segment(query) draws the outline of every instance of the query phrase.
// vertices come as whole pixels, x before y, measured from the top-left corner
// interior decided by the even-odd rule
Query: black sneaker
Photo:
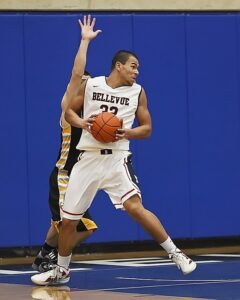
[[[40,251],[37,255],[32,265],[32,268],[37,271],[38,271],[39,265],[42,263],[43,259],[42,252]]]
[[[53,250],[43,258],[42,262],[39,266],[39,272],[45,272],[53,269],[54,266],[56,266],[57,262],[58,253],[56,249],[54,250]]]
[[[53,266],[57,264],[57,259],[58,253],[57,249],[53,249],[52,251],[47,254],[43,256],[41,250],[35,259],[32,265],[32,268],[37,271],[41,273],[41,272],[45,272],[52,269],[53,267]]]

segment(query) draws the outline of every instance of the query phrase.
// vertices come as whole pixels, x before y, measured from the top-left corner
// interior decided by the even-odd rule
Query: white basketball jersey
[[[138,106],[139,98],[141,91],[141,86],[135,83],[131,86],[123,86],[114,89],[107,85],[105,76],[102,76],[89,79],[88,80],[86,85],[84,102],[83,109],[83,118],[89,117],[93,114],[97,114],[103,111],[107,111],[116,114],[119,118],[123,119],[123,128],[131,128],[134,120],[136,111]],[[129,140],[125,139],[116,142],[110,143],[104,143],[98,142],[88,131],[84,130],[81,137],[76,149],[85,150],[104,149],[129,150]]]

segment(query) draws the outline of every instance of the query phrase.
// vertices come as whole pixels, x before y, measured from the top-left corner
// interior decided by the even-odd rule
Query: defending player
[[[94,32],[95,18],[92,21],[90,16],[84,16],[83,23],[79,20],[82,38],[80,44],[75,60],[70,81],[61,103],[62,112],[60,121],[61,129],[61,139],[62,141],[57,162],[50,176],[49,185],[49,203],[52,215],[52,221],[46,237],[46,240],[40,251],[32,264],[33,269],[43,272],[51,269],[52,265],[57,262],[57,252],[59,227],[61,224],[61,216],[60,209],[63,205],[65,194],[69,179],[70,173],[79,155],[79,151],[76,147],[82,133],[82,129],[73,127],[66,121],[64,116],[66,108],[73,97],[78,93],[81,83],[90,77],[88,73],[85,70],[87,52],[90,41],[96,37],[101,31],[100,29]],[[74,237],[74,243],[76,244],[83,241],[92,234],[97,227],[95,223],[92,220],[90,215],[87,211],[83,217],[79,222],[77,226],[77,231]]]

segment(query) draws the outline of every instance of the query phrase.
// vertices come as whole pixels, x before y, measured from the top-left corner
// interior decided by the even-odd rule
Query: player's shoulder
[[[105,76],[99,76],[97,77],[89,78],[88,81],[88,86],[97,87],[105,83]]]
[[[132,86],[132,90],[133,89],[140,93],[141,92],[143,88],[140,84],[136,83],[135,82]]]
[[[134,82],[132,86],[135,88],[141,88],[143,87],[139,84],[135,82],[135,84]]]

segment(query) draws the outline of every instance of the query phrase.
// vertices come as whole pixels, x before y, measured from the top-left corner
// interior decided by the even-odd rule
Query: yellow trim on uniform
[[[71,131],[72,129],[70,125],[69,125],[66,127],[62,128],[62,141],[60,157],[56,164],[56,167],[59,169],[63,169],[67,160],[69,154],[71,139]]]
[[[87,218],[81,218],[81,220],[88,231],[89,230],[94,230],[98,228],[94,221],[91,220]]]
[[[51,220],[51,224],[57,232],[59,235],[59,221],[55,221]]]
[[[95,222],[87,218],[82,218],[81,220],[87,231],[92,230],[96,230],[98,227]],[[59,235],[59,229],[61,221],[55,221],[51,220],[51,224],[57,232]]]

